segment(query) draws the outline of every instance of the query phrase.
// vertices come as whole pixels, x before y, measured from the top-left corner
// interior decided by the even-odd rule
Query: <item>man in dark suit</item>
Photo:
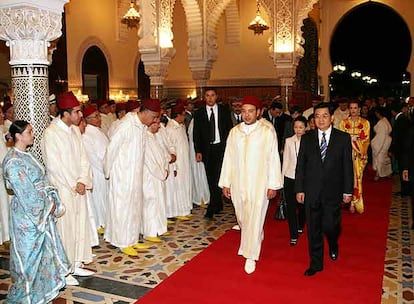
[[[328,103],[320,103],[315,108],[314,116],[317,129],[308,133],[302,137],[297,162],[295,181],[295,189],[297,201],[305,204],[308,233],[308,239],[310,259],[310,267],[304,272],[305,276],[312,276],[317,272],[323,270],[323,233],[327,237],[329,248],[329,253],[332,260],[336,260],[339,254],[338,239],[340,231],[340,223],[341,215],[340,210],[341,202],[349,203],[352,199],[354,175],[353,170],[351,138],[348,134],[332,127],[333,117]]]
[[[400,179],[401,188],[400,193],[401,196],[406,196],[410,194],[410,188],[408,182],[404,181],[401,174],[402,172],[401,167],[403,147],[406,139],[407,132],[410,127],[410,122],[407,116],[404,115],[402,111],[402,103],[396,103],[391,106],[391,113],[394,119],[394,122],[391,135],[392,141],[389,150],[393,157],[397,160]]]
[[[274,101],[267,112],[264,112],[263,117],[272,123],[275,128],[277,134],[278,142],[278,149],[280,152],[283,148],[283,139],[285,127],[287,123],[288,122],[292,122],[292,120],[291,116],[287,115],[288,114],[283,113],[283,106],[280,102]]]
[[[214,88],[205,88],[205,96],[206,105],[198,109],[194,114],[194,126],[193,133],[194,147],[196,154],[196,160],[204,162],[210,193],[210,200],[205,217],[207,219],[212,219],[215,213],[221,212],[223,208],[221,190],[218,185],[226,143],[227,137],[232,126],[229,109],[217,103],[218,94]]]
[[[239,99],[236,98],[231,101],[231,115],[232,125],[234,126],[242,122],[241,113],[242,101]]]

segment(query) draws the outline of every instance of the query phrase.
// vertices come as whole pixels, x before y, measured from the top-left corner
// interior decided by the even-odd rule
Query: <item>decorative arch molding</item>
[[[295,46],[296,51],[301,55],[299,56],[303,58],[304,50],[302,46],[305,42],[302,35],[303,34],[302,29],[303,24],[304,26],[304,20],[309,17],[308,16],[309,12],[311,11],[313,7],[320,0],[298,0],[296,9],[297,13],[297,18],[295,38],[296,41]]]
[[[196,60],[203,60],[203,20],[202,15],[199,4],[196,0],[181,0],[185,12],[187,25],[188,41],[188,55],[189,61]]]
[[[236,0],[231,0],[227,6],[225,10],[226,26],[226,42],[230,44],[236,44],[236,45],[240,44],[240,35],[241,37],[240,30],[241,27],[240,22],[240,17],[238,8],[238,4]]]
[[[112,62],[110,54],[110,52],[103,42],[97,37],[95,36],[91,36],[87,38],[86,38],[79,47],[76,57],[76,75],[78,75],[78,83],[79,87],[81,85],[82,75],[82,61],[84,56],[86,52],[90,47],[95,46],[99,48],[102,52],[104,55],[108,65],[108,70],[109,82],[112,77]]]

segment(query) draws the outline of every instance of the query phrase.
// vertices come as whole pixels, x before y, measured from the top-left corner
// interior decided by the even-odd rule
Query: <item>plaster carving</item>
[[[16,6],[18,7],[4,8],[0,8],[0,39],[5,40],[10,48],[10,64],[28,64],[35,63],[49,65],[48,54],[49,41],[56,39],[61,36],[61,23],[62,15],[57,13],[42,9],[26,6]]]
[[[232,0],[228,5],[225,11],[226,25],[226,39],[227,43],[239,45],[240,43],[240,28],[241,28],[239,12],[236,0]]]
[[[141,16],[138,33],[139,41],[138,43],[140,52],[157,52],[158,43],[157,16],[157,5],[156,0],[139,0],[138,4],[140,8]]]

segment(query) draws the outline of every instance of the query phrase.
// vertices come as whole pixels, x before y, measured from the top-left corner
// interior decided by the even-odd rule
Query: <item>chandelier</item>
[[[134,0],[131,0],[130,5],[130,7],[124,16],[123,15],[122,22],[128,25],[126,26],[128,27],[137,27],[140,17],[140,13],[135,9],[134,4]]]
[[[250,23],[248,27],[248,29],[253,30],[254,32],[254,34],[263,34],[263,31],[269,29],[269,27],[262,17],[261,18],[260,9],[260,0],[257,0],[257,7],[256,16]]]

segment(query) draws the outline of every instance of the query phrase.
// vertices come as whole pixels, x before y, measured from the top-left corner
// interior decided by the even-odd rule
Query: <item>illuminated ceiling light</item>
[[[250,23],[248,27],[248,29],[253,30],[255,35],[256,34],[258,35],[263,34],[264,29],[265,30],[267,30],[270,28],[269,27],[265,21],[261,16],[260,11],[260,0],[257,0],[257,7],[256,16]]]
[[[123,23],[127,24],[128,27],[137,27],[141,16],[140,17],[140,13],[135,9],[134,4],[134,0],[131,0],[130,5],[130,7],[126,14],[123,16],[122,21]]]

